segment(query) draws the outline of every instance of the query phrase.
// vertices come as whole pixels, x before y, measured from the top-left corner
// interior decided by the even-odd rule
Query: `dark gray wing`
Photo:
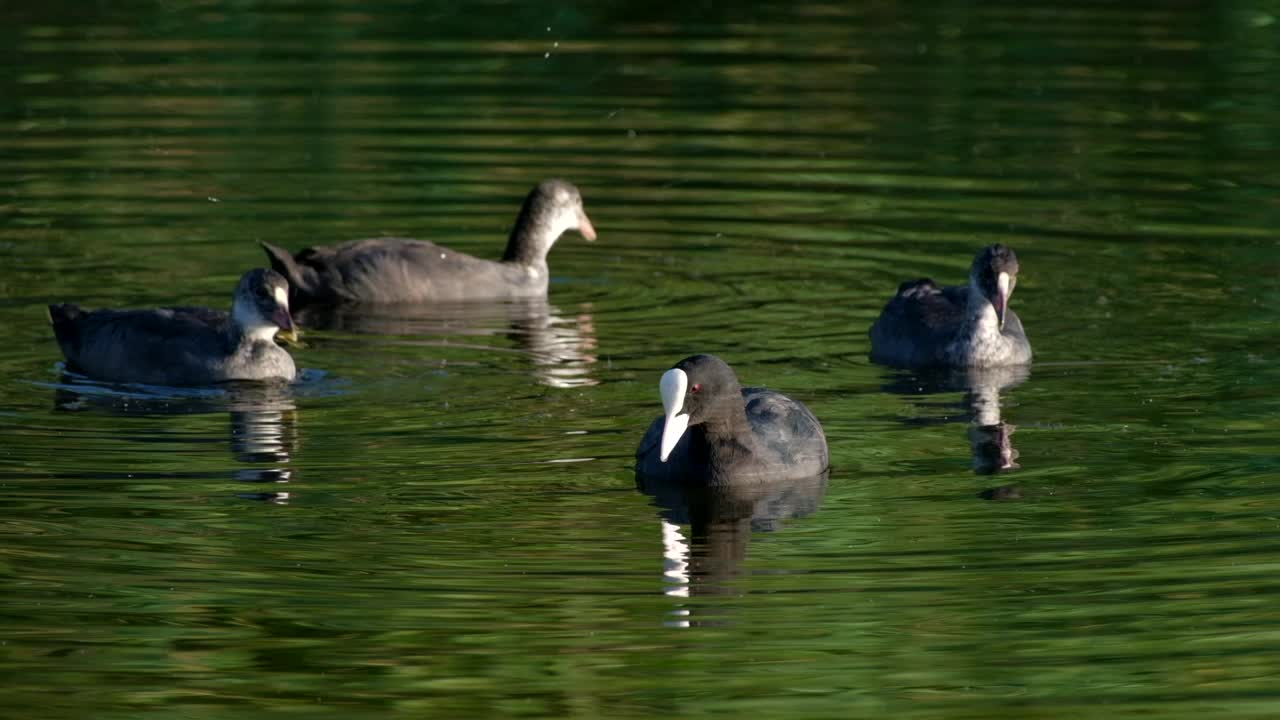
[[[50,308],[56,337],[68,363],[91,376],[110,381],[164,384],[200,384],[212,381],[210,367],[223,361],[232,350],[228,329],[230,321],[227,313],[205,308],[163,308],[143,310],[102,310],[83,312],[73,306],[55,306]]]
[[[330,302],[340,299],[333,295],[333,290],[319,282],[319,277],[315,268],[301,263],[300,259],[316,251],[315,247],[299,253],[297,258],[287,250],[263,241],[260,244],[268,256],[272,268],[287,279],[292,305],[300,305],[309,302]]]
[[[824,432],[819,421],[804,404],[780,393],[761,388],[744,388],[743,392],[747,414],[759,451],[764,455],[761,459],[784,470],[787,477],[807,477],[824,472],[829,467],[829,452]]]
[[[953,287],[941,288],[928,279],[902,283],[896,295],[887,303],[870,331],[872,360],[892,365],[909,366],[924,366],[940,361],[943,351],[963,324],[967,287]]]
[[[371,238],[332,246],[307,248],[293,257],[294,270],[291,281],[296,274],[300,286],[313,300],[388,303],[408,303],[483,297],[512,297],[525,295],[524,288],[530,285],[530,278],[518,268],[474,257],[428,241],[403,238]]]

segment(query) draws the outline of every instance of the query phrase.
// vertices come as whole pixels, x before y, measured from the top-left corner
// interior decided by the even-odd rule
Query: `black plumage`
[[[781,481],[815,476],[829,469],[829,452],[821,424],[805,405],[780,393],[761,388],[742,388],[732,369],[719,358],[709,355],[697,355],[684,359],[665,374],[662,385],[665,414],[651,423],[636,452],[636,472],[639,477],[656,480],[682,478],[711,485],[748,481]],[[663,444],[671,445],[669,457],[662,458]],[[683,375],[678,394],[672,380]],[[679,430],[678,439],[664,436]],[[687,431],[684,426],[681,415],[687,416]]]

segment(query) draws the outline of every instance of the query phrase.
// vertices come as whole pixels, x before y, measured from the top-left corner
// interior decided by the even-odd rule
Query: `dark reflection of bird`
[[[429,336],[483,337],[501,335],[510,339],[517,351],[528,357],[532,364],[531,372],[540,382],[553,387],[577,387],[594,385],[599,381],[590,374],[598,359],[594,320],[588,305],[573,314],[565,313],[542,297],[506,301],[476,301],[408,304],[363,304],[315,305],[302,308],[296,313],[299,322],[309,328],[402,337]],[[478,344],[476,350],[498,352],[502,349]],[[459,341],[450,339],[448,345],[456,347]]]
[[[665,413],[654,420],[643,437],[636,452],[636,475],[659,480],[679,478],[706,485],[781,481],[811,477],[827,471],[829,462],[827,443],[821,425],[805,405],[780,393],[760,388],[742,388],[733,370],[722,360],[712,355],[694,355],[681,361],[663,375],[659,385]]]
[[[248,466],[235,468],[231,473],[235,480],[257,483],[284,483],[292,480],[292,470],[288,467],[299,446],[296,405],[292,386],[268,383],[234,382],[221,385],[217,389],[179,393],[124,391],[66,373],[55,388],[54,405],[61,412],[101,412],[122,416],[167,416],[209,414],[227,412],[229,417],[229,445],[234,459]],[[239,493],[239,497],[282,503],[289,499],[289,492],[273,491]]]
[[[480,259],[428,241],[404,238],[373,238],[336,245],[307,248],[295,254],[263,242],[273,267],[289,279],[296,304],[354,302],[377,303],[415,303],[454,300],[541,297],[547,294],[549,275],[546,256],[564,231],[575,230],[588,240],[595,240],[595,230],[585,212],[581,195],[573,184],[560,180],[544,180],[529,193],[508,239],[507,249],[500,261]]]
[[[870,330],[872,360],[891,366],[917,368],[934,366],[989,367],[1030,363],[1032,356],[1031,347],[1017,314],[1007,306],[1016,284],[1019,267],[1016,256],[1010,248],[997,244],[983,249],[972,262],[967,286],[939,287],[929,278],[902,283]]]
[[[965,372],[966,401],[973,413],[969,433],[974,472],[978,474],[996,474],[1018,469],[1019,452],[1013,447],[1011,438],[1017,427],[1002,420],[1000,392],[1019,385],[1029,379],[1030,369],[1025,365],[998,368],[970,368]]]
[[[1030,368],[1027,364],[988,368],[957,368],[898,374],[883,386],[886,391],[913,397],[923,397],[960,391],[965,393],[959,412],[938,422],[968,421],[970,425],[968,432],[974,473],[983,475],[1008,472],[1018,469],[1019,452],[1012,446],[1012,436],[1017,427],[1002,420],[1001,393],[1024,383],[1030,376]],[[910,424],[921,424],[920,419],[903,420]]]
[[[652,497],[659,510],[662,528],[665,588],[664,593],[673,598],[731,592],[728,582],[737,574],[753,532],[768,532],[780,529],[785,520],[806,516],[816,511],[826,490],[828,475],[823,473],[812,477],[785,481],[715,486],[695,485],[672,478],[637,477],[637,489]],[[675,609],[668,624],[678,626],[707,622],[709,618],[692,618],[688,609],[681,606]],[[688,538],[681,532],[681,525],[689,526]]]
[[[178,386],[208,385],[235,380],[292,380],[296,374],[294,360],[274,339],[277,333],[296,341],[296,335],[288,304],[286,281],[274,271],[258,269],[244,274],[236,287],[231,313],[199,307],[176,307],[140,310],[84,310],[70,303],[48,306],[55,335],[69,366],[91,377],[112,382]]]

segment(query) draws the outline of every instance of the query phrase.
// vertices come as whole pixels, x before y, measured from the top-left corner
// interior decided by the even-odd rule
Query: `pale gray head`
[[[525,200],[510,237],[503,260],[529,262],[544,259],[553,244],[565,231],[576,230],[589,241],[595,241],[596,232],[585,211],[580,191],[570,182],[550,178],[541,182],[531,190]]]
[[[994,307],[1000,328],[1003,329],[1009,299],[1015,287],[1019,268],[1017,257],[1013,250],[1000,244],[995,244],[985,248],[978,253],[971,267],[969,281],[971,287],[979,291]]]
[[[272,340],[279,331],[282,337],[294,342],[297,338],[296,328],[289,311],[288,284],[284,277],[272,270],[255,269],[245,273],[239,281],[235,291],[232,310],[232,321],[244,335],[260,340]]]

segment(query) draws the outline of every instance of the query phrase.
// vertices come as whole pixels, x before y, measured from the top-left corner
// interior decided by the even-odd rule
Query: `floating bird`
[[[1019,267],[1017,258],[1012,249],[996,244],[984,248],[973,261],[967,286],[938,287],[930,278],[902,283],[870,330],[872,360],[889,365],[913,368],[934,366],[987,367],[1030,363],[1032,350],[1019,318],[1007,305],[1015,286]]]
[[[744,481],[775,481],[805,478],[821,474],[829,468],[829,452],[821,425],[805,405],[777,392],[759,388],[742,388],[732,369],[718,357],[703,354],[688,357],[663,374],[659,384],[664,411],[647,430],[636,453],[636,472],[642,479],[686,478],[712,485]]]
[[[277,334],[295,342],[297,337],[288,302],[288,286],[284,278],[271,270],[256,269],[243,274],[236,287],[231,313],[200,307],[173,307],[139,310],[84,310],[73,304],[49,305],[49,314],[57,340],[69,366],[93,378],[114,382],[165,385],[205,385],[234,380],[292,380],[296,374],[294,360],[274,339]]]
[[[262,243],[275,270],[288,277],[296,303],[416,303],[449,300],[525,298],[546,296],[549,280],[547,254],[563,232],[574,229],[591,242],[597,234],[584,210],[582,198],[576,186],[561,180],[547,180],[538,184],[526,197],[501,261],[480,259],[425,240],[398,238],[372,238],[337,245],[306,248],[295,255],[268,243]]]

